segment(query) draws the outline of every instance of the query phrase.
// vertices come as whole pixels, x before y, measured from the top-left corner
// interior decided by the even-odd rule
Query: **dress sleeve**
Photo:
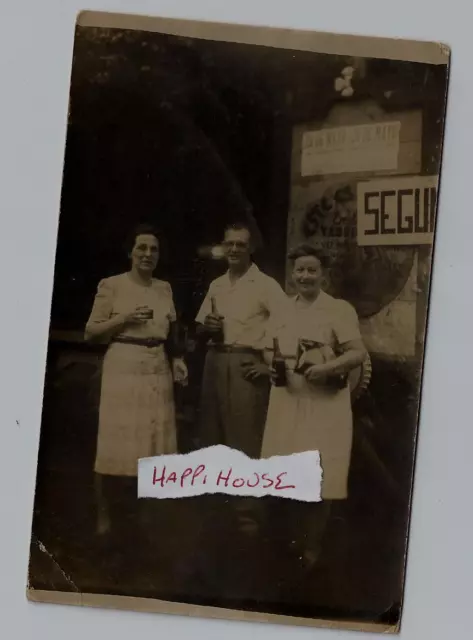
[[[336,313],[333,322],[333,330],[339,344],[343,344],[350,341],[362,339],[359,326],[359,322],[357,314],[352,305],[345,301],[341,300],[337,306]]]
[[[109,280],[105,279],[99,282],[91,313],[87,322],[86,328],[92,324],[96,324],[110,319],[113,309],[113,304],[114,292]]]

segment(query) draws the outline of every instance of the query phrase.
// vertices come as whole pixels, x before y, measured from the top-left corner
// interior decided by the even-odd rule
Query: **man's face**
[[[251,240],[249,231],[245,229],[239,230],[227,230],[224,237],[223,245],[229,266],[242,266],[246,265],[250,262],[251,254]]]

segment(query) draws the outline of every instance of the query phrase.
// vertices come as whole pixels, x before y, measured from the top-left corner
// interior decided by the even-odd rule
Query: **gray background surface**
[[[236,638],[249,631],[259,638],[314,637],[321,640],[356,636],[345,632],[243,623],[30,604],[25,597],[26,578],[48,324],[61,183],[75,14],[83,8],[176,17],[443,41],[453,47],[452,66],[431,310],[404,612],[401,636],[402,640],[469,638],[470,597],[473,572],[470,458],[473,441],[470,406],[472,353],[470,276],[473,265],[470,181],[473,99],[471,69],[471,9],[458,0],[436,5],[426,0],[400,0],[388,3],[371,0],[321,2],[317,1],[225,0],[175,1],[88,0],[86,5],[76,0],[3,0],[0,4],[0,176],[0,214],[2,218],[1,286],[2,302],[0,314],[1,372],[0,486],[3,509],[0,530],[0,634],[2,638],[94,639],[109,631],[118,640],[131,637]]]

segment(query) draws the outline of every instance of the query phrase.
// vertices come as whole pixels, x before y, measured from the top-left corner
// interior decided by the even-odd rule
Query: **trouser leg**
[[[243,375],[243,364],[252,361],[257,362],[261,356],[250,354],[228,354],[226,368],[228,396],[224,405],[224,419],[225,443],[230,447],[243,452],[248,456],[255,459],[260,457],[264,429],[269,399],[270,385],[268,379],[263,377],[255,380],[246,380]],[[239,530],[247,534],[256,534],[259,528],[261,516],[260,502],[259,498],[243,497],[234,499],[235,511]]]
[[[225,394],[221,387],[223,382],[222,377],[221,364],[219,361],[219,354],[209,350],[206,356],[204,366],[200,402],[199,415],[198,438],[199,448],[202,448],[219,444],[224,444],[224,435],[221,417],[222,411],[220,399]]]

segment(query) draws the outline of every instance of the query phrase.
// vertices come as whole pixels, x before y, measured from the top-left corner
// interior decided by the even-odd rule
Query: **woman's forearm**
[[[366,351],[359,349],[351,349],[334,359],[329,361],[325,365],[327,372],[331,375],[343,375],[348,373],[353,369],[359,366],[363,363],[366,353]]]
[[[100,322],[91,322],[86,325],[84,337],[88,341],[92,341],[96,339],[110,338],[123,329],[126,323],[125,319],[121,315],[117,315],[107,320]]]

